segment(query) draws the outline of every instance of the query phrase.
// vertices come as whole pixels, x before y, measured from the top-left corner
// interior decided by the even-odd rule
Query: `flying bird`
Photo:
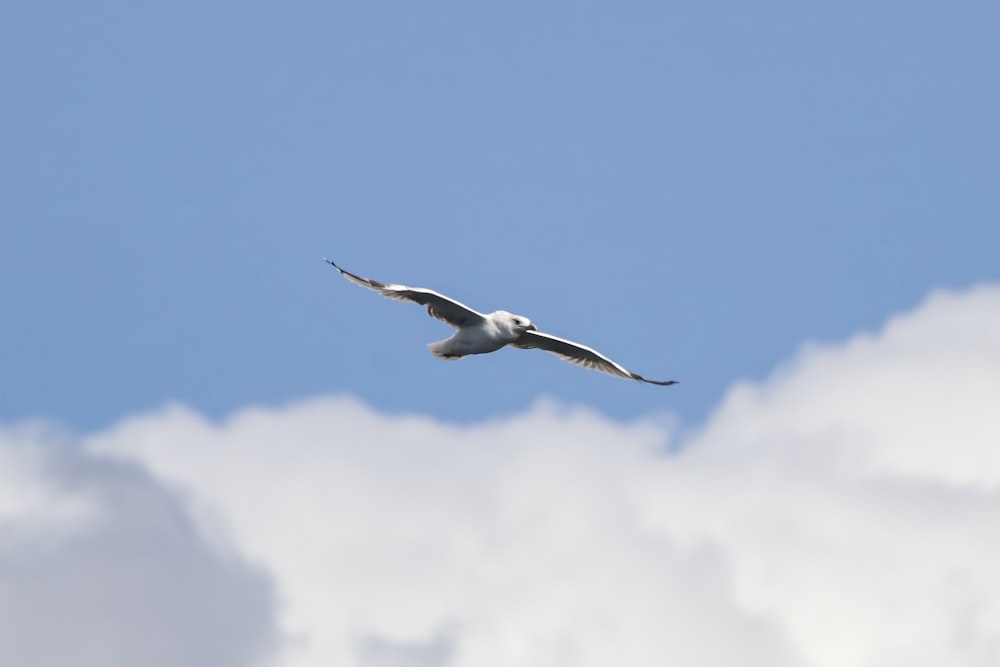
[[[539,331],[528,318],[500,310],[487,314],[480,313],[455,300],[429,289],[381,282],[361,277],[344,270],[331,260],[323,258],[346,278],[356,284],[373,290],[390,299],[415,303],[426,307],[429,314],[458,330],[451,338],[427,345],[435,356],[445,360],[458,360],[467,355],[490,353],[509,345],[522,349],[540,349],[554,354],[568,362],[623,378],[664,386],[676,384],[675,380],[665,381],[650,380],[628,370],[616,362],[587,346]]]

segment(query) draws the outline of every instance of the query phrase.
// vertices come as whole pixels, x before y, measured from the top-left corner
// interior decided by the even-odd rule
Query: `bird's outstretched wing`
[[[527,330],[512,345],[524,349],[539,349],[553,353],[568,362],[624,378],[664,386],[676,384],[678,381],[659,381],[647,379],[628,370],[619,364],[589,347],[542,332],[531,330]]]
[[[333,266],[346,278],[356,284],[376,291],[388,298],[415,303],[427,307],[428,314],[454,327],[459,328],[480,323],[485,319],[484,315],[456,301],[429,289],[413,287],[402,285],[385,283],[357,276],[343,269],[327,258],[323,260]]]

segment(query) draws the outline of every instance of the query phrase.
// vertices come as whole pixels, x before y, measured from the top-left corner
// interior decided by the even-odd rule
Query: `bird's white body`
[[[451,338],[427,345],[436,357],[447,360],[457,360],[464,356],[494,352],[518,340],[525,331],[536,329],[527,318],[499,310],[484,316],[483,320],[479,323],[459,328]]]

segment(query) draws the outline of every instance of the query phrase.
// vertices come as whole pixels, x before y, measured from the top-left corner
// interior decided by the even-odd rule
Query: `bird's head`
[[[512,329],[519,333],[529,330],[535,331],[537,328],[527,317],[506,313],[509,319],[508,320]]]

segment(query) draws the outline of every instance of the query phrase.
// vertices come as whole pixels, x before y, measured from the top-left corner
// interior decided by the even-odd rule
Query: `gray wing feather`
[[[323,259],[335,268],[346,278],[356,284],[378,292],[384,296],[391,299],[419,304],[427,307],[428,314],[456,328],[477,324],[484,320],[485,316],[459,302],[428,289],[381,282],[361,277],[344,270],[329,259]]]
[[[676,380],[662,381],[650,380],[628,370],[619,364],[589,347],[539,331],[527,330],[512,345],[524,349],[540,349],[555,354],[565,361],[587,368],[603,372],[620,377],[663,386],[677,384]]]

